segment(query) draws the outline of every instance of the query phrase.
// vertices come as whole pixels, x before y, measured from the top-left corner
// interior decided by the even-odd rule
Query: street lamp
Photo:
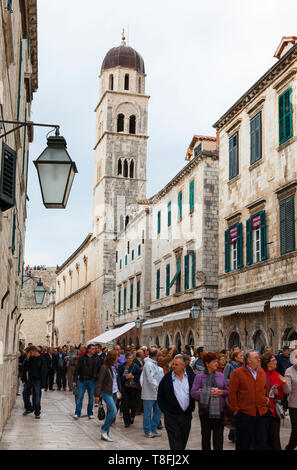
[[[201,311],[201,308],[196,305],[193,305],[191,309],[190,310],[190,314],[191,312],[192,319],[198,319]]]
[[[37,169],[44,207],[49,208],[65,208],[68,200],[74,177],[77,172],[76,164],[71,159],[66,149],[67,145],[65,138],[59,135],[48,137],[46,148],[34,163]]]
[[[34,290],[34,295],[36,304],[39,305],[43,304],[44,299],[46,291],[40,278],[35,289]]]

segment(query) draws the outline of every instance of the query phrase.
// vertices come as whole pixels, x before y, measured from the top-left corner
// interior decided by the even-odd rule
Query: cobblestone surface
[[[129,428],[124,428],[123,420],[118,413],[116,422],[111,429],[112,444],[101,440],[101,422],[97,419],[89,420],[86,415],[87,395],[85,399],[81,418],[76,422],[72,417],[75,409],[74,402],[74,397],[71,392],[43,391],[41,416],[41,420],[36,420],[33,413],[23,417],[23,401],[21,396],[17,397],[17,401],[11,416],[6,425],[0,443],[0,450],[84,450],[168,450],[169,446],[166,432],[163,428],[161,437],[150,439],[145,438],[142,427],[142,416],[136,416],[135,423]],[[189,450],[201,450],[201,436],[200,423],[196,409],[193,415],[192,426],[187,448]],[[281,439],[283,450],[289,439],[290,433],[290,423],[287,418],[285,425],[281,427]],[[228,441],[228,429],[225,429],[224,450],[234,450],[235,445]],[[98,410],[94,407],[95,416]]]

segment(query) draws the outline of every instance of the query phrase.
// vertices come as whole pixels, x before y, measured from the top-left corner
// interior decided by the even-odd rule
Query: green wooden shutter
[[[20,111],[21,93],[21,87],[22,69],[22,47],[23,49],[22,42],[22,36],[20,36],[20,40],[19,59],[19,67],[18,82],[18,86],[17,105],[17,120],[19,120],[20,115]]]
[[[169,202],[168,205],[168,227],[172,226],[171,225],[171,202]]]
[[[290,88],[283,93],[283,94],[279,96],[279,143],[281,144],[290,138],[293,134],[292,110],[292,101],[291,97],[292,89]]]
[[[141,244],[139,244],[138,247],[138,256],[142,255],[141,254]]]
[[[130,286],[130,309],[133,309],[133,283],[131,283]]]
[[[238,132],[236,132],[229,140],[229,179],[231,179],[238,175]]]
[[[140,284],[140,281],[137,281],[137,307],[140,307],[140,286],[141,288]]]
[[[280,250],[281,254],[285,254],[286,252],[286,200],[280,202]]]
[[[132,260],[133,261],[134,260],[134,256],[135,250],[133,249],[131,254]]]
[[[194,250],[191,254],[192,258],[192,286],[190,287],[194,288],[195,286],[195,282],[196,268],[196,264],[195,253]]]
[[[127,294],[127,289],[125,286],[124,291],[124,304],[123,308],[124,312],[126,312],[126,308]]]
[[[225,232],[225,272],[230,272],[230,231],[228,228]]]
[[[255,116],[251,119],[250,124],[250,128],[251,150],[251,165],[260,159],[261,159],[262,155],[262,131],[261,127],[262,125],[261,112]]]
[[[157,233],[160,234],[161,230],[161,211],[158,211],[157,222]]]
[[[179,192],[178,197],[178,219],[179,221],[182,217],[182,192],[183,191]]]
[[[7,0],[7,11],[13,12],[12,11],[12,0]]]
[[[159,299],[160,297],[160,270],[159,268],[156,272],[156,299]]]
[[[126,254],[125,256],[125,267],[127,264],[127,258],[128,258]]]
[[[120,315],[121,309],[121,290],[119,290],[118,295],[118,312]]]
[[[242,237],[242,223],[238,223],[237,226],[237,269],[241,268],[243,265],[243,242]]]
[[[186,254],[184,258],[184,288],[185,290],[189,289],[189,254]]]
[[[19,244],[19,250],[18,265],[18,275],[20,275],[21,269],[21,264],[22,250],[22,246],[23,245]]]
[[[120,260],[120,269],[122,269],[122,260]]]
[[[189,201],[190,211],[194,209],[194,181],[193,179],[190,183],[189,188]]]
[[[15,243],[16,227],[16,212],[13,213],[13,218],[12,235],[12,245],[11,250],[12,248],[12,254],[16,253],[15,252]]]
[[[172,280],[169,285],[169,288],[171,288],[174,284],[176,281],[178,277],[181,273],[181,258],[178,258],[177,261],[177,270]]]
[[[29,161],[29,151],[27,151],[27,155],[26,168],[26,188],[25,192],[26,196],[27,199],[27,195],[28,181],[28,177],[29,167],[28,169]]]
[[[251,218],[246,221],[246,263],[247,265],[251,265],[253,262],[253,248],[252,229],[252,218]]]
[[[280,244],[281,254],[288,253],[295,250],[295,229],[294,200],[294,196],[290,198],[280,202]]]
[[[170,286],[169,288],[170,282],[170,264],[167,264],[166,267],[166,296],[169,296],[170,294]]]
[[[260,229],[261,237],[261,260],[263,260],[267,259],[267,251],[266,232],[266,215],[265,211],[261,211],[260,214],[261,225]]]

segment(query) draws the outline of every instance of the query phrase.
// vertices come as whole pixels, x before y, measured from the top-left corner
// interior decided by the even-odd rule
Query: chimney
[[[289,50],[290,49],[297,43],[297,36],[284,36],[281,41],[274,55],[277,59],[281,59]]]

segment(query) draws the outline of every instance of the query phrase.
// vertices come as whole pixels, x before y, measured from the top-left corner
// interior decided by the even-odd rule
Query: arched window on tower
[[[123,168],[123,175],[126,179],[128,176],[128,162],[125,158]]]
[[[117,132],[124,132],[124,116],[123,114],[119,114],[117,118]]]
[[[123,176],[122,169],[122,161],[120,158],[118,161],[118,169],[117,176],[121,176],[119,177]]]
[[[129,216],[126,216],[125,221],[125,228],[128,226],[129,222]]]
[[[125,74],[124,87],[125,90],[129,90],[129,74]]]
[[[113,74],[110,74],[109,77],[109,90],[113,90],[114,88],[114,78]]]
[[[138,82],[138,93],[141,93],[141,77],[139,77]]]
[[[130,178],[134,178],[134,162],[135,161],[131,160],[130,165],[130,173],[129,171],[130,175],[129,174]]]
[[[133,115],[131,117],[130,115],[129,122],[129,133],[131,134],[135,134],[136,132],[136,117],[137,116]]]

